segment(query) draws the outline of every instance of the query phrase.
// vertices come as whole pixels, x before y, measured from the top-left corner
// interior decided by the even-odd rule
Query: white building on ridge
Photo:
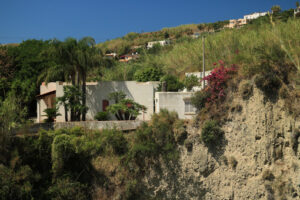
[[[245,15],[244,18],[246,20],[250,20],[257,19],[259,17],[264,16],[268,14],[268,12],[257,12],[247,15]]]

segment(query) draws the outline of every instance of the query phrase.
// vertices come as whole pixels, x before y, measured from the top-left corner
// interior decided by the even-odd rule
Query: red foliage
[[[210,97],[206,100],[209,102],[213,102],[217,100],[218,99],[220,99],[225,96],[225,92],[224,90],[226,85],[226,81],[232,77],[231,75],[237,71],[237,66],[235,65],[230,66],[232,67],[227,67],[223,66],[225,65],[223,61],[221,59],[219,62],[220,66],[212,70],[211,74],[203,78],[208,82],[208,85],[206,89],[210,94]]]

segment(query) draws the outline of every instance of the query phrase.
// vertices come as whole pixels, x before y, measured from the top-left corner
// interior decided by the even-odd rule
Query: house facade
[[[106,82],[88,82],[86,87],[87,91],[86,96],[86,105],[88,108],[86,115],[86,120],[94,120],[94,117],[98,112],[106,110],[106,107],[114,103],[108,97],[110,93],[118,91],[123,91],[127,96],[129,98],[140,104],[145,106],[148,110],[137,117],[141,120],[149,120],[154,112],[154,98],[155,90],[158,86],[159,82],[147,82],[143,83],[134,81],[108,81]],[[37,122],[42,122],[46,117],[44,111],[47,108],[51,108],[55,105],[50,102],[55,102],[55,98],[63,96],[64,94],[63,88],[70,84],[61,82],[53,82],[46,84],[42,84],[40,87],[40,95],[37,96]],[[56,117],[56,122],[65,122],[65,115],[64,106],[60,105],[58,110],[61,115]],[[113,120],[116,118],[112,115],[111,118]],[[68,112],[68,117],[70,114]]]
[[[123,91],[127,96],[126,98],[131,99],[147,108],[146,112],[142,113],[136,118],[140,120],[150,120],[153,113],[159,113],[161,109],[165,109],[177,112],[180,119],[192,119],[196,114],[196,109],[191,103],[191,98],[194,93],[203,89],[202,83],[198,86],[193,87],[191,92],[186,90],[177,92],[158,92],[157,89],[160,83],[161,82],[147,82],[125,81],[103,81],[101,82],[90,82],[86,83],[86,105],[88,108],[86,115],[86,121],[92,121],[97,113],[102,111],[106,111],[106,107],[116,102],[114,102],[108,98],[110,93]],[[56,82],[52,82],[47,84],[43,83],[40,87],[40,93],[37,97],[37,122],[43,122],[46,117],[44,111],[47,108],[54,108],[55,104],[55,99],[64,95],[64,87],[70,85],[70,83]],[[56,117],[56,122],[65,122],[65,110],[63,105],[59,105],[58,111],[61,115]],[[212,71],[206,71],[205,74],[202,72],[194,72],[184,74],[187,76],[193,75],[199,78],[209,75]],[[111,120],[116,120],[115,116],[110,115]],[[70,111],[68,114],[68,119],[70,119]]]
[[[196,109],[191,103],[191,98],[194,93],[195,92],[156,92],[155,95],[155,113],[159,113],[161,109],[166,109],[170,111],[174,111],[178,113],[178,117],[181,119],[192,119],[196,114]]]

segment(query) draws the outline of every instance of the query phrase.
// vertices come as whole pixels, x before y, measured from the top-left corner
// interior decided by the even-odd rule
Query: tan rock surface
[[[264,200],[279,199],[300,199],[300,164],[299,160],[300,156],[300,139],[297,135],[300,129],[300,123],[294,118],[286,113],[283,100],[279,100],[275,103],[265,100],[262,94],[258,89],[254,88],[253,93],[249,100],[245,100],[241,97],[235,97],[232,106],[240,105],[243,110],[231,112],[222,128],[225,132],[224,139],[221,146],[213,150],[209,150],[200,140],[201,129],[188,127],[188,140],[193,144],[191,152],[183,145],[179,147],[180,157],[178,163],[165,163],[161,160],[160,168],[153,168],[145,175],[144,182],[147,192],[158,199],[185,199],[196,200],[200,199],[211,200],[226,200],[260,199]]]

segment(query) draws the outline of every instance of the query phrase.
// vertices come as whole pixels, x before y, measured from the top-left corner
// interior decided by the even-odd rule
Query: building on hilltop
[[[257,12],[247,15],[245,15],[243,19],[233,19],[229,20],[229,24],[224,26],[224,28],[239,28],[245,25],[246,25],[249,20],[257,19],[259,17],[264,16],[268,14],[268,12]]]
[[[245,15],[244,18],[246,20],[251,20],[256,19],[262,16],[264,16],[268,14],[268,12],[257,12],[247,15]]]
[[[224,26],[224,28],[237,28],[242,27],[242,26],[247,24],[247,20],[245,19],[239,19],[235,20],[237,19],[231,19],[233,20],[229,20],[229,24]]]
[[[161,46],[165,46],[170,44],[170,40],[164,40],[160,41],[152,41],[147,43],[147,49],[153,48],[152,47],[156,44],[160,44]]]
[[[138,59],[139,57],[138,53],[136,52],[137,53],[133,53],[120,56],[120,57],[119,61],[122,62],[128,62],[132,60]]]

